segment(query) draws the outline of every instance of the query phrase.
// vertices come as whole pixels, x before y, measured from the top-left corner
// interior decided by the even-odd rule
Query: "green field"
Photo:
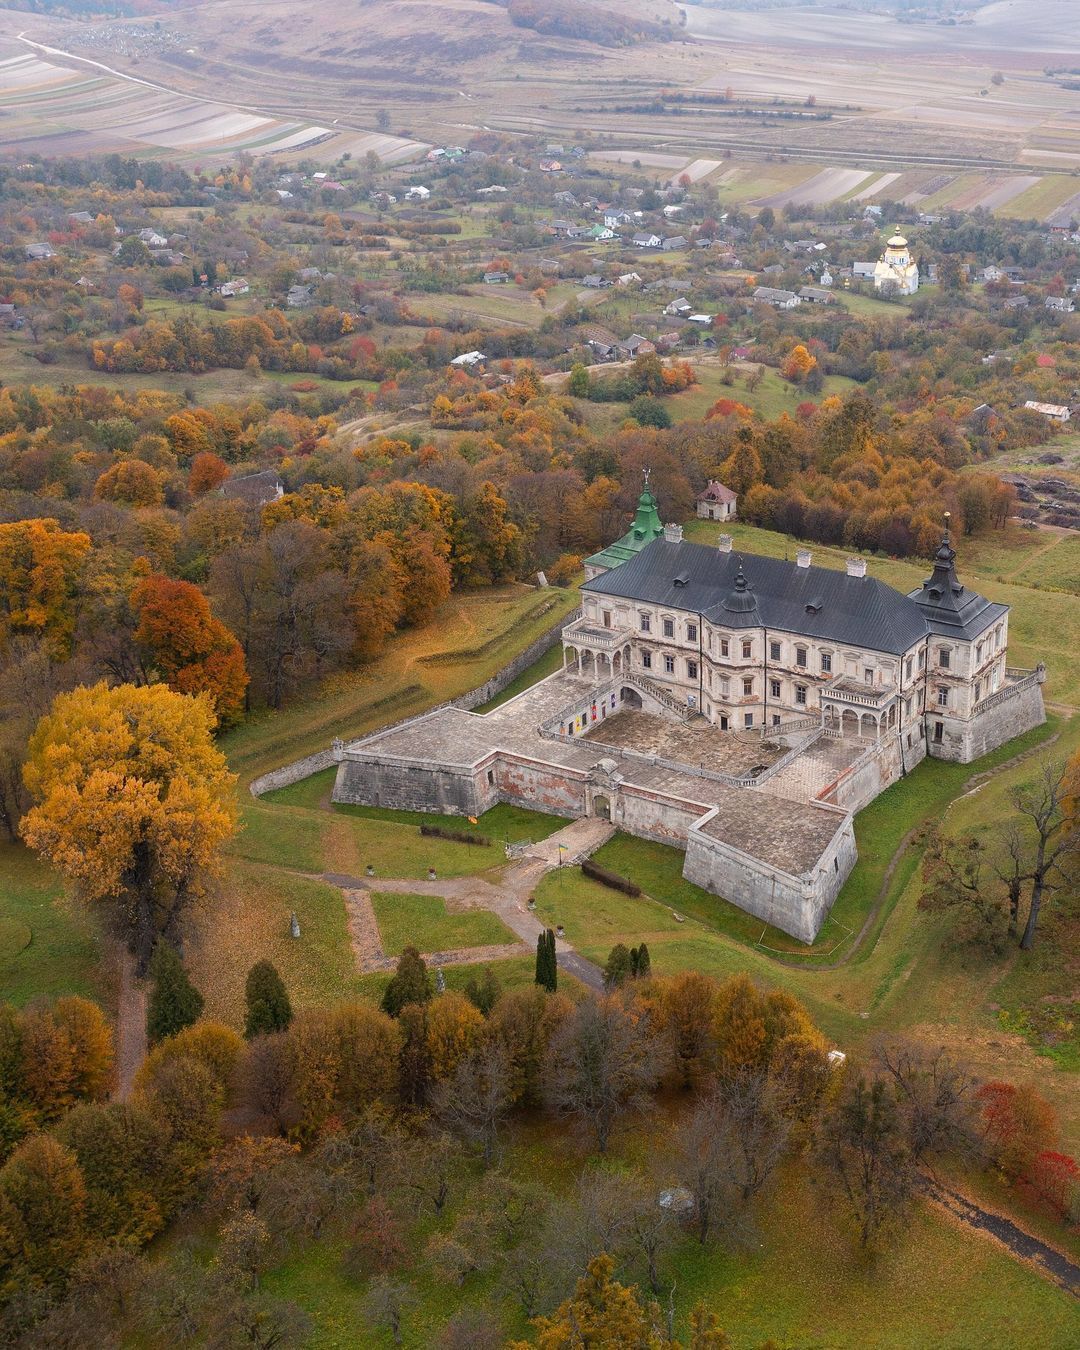
[[[406,946],[413,945],[423,952],[432,953],[467,948],[502,945],[516,942],[515,936],[496,916],[484,910],[449,913],[443,899],[435,896],[375,892],[371,897],[385,954],[398,956]]]

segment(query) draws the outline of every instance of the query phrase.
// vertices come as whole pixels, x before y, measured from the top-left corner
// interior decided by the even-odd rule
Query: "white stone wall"
[[[851,817],[837,815],[837,834],[812,874],[799,878],[772,868],[695,827],[689,831],[684,876],[692,882],[721,897],[805,943],[813,943],[830,908],[855,863],[857,855]]]
[[[1041,683],[1034,682],[1026,687],[1010,690],[1007,686],[1000,692],[1004,694],[992,707],[967,719],[943,717],[933,709],[928,710],[926,720],[928,753],[933,757],[967,764],[1046,720]],[[937,734],[938,725],[942,728],[940,741]]]

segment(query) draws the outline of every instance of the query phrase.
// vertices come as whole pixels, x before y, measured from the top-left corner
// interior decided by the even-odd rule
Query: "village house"
[[[681,296],[670,302],[664,309],[663,314],[671,316],[684,316],[688,314],[692,311],[692,307],[689,301],[684,297]]]
[[[422,185],[415,185],[408,189],[405,195],[405,201],[425,201],[429,199],[431,195],[430,189]]]
[[[504,271],[492,271],[483,273],[483,280],[484,284],[504,284],[509,282],[510,278],[508,273]]]
[[[229,479],[220,486],[219,495],[231,500],[236,500],[251,506],[260,506],[284,496],[284,485],[280,476],[275,470],[266,470]]]
[[[463,368],[475,368],[484,364],[487,359],[486,355],[477,349],[460,354],[450,361],[451,366]]]
[[[1024,408],[1038,413],[1050,420],[1062,423],[1068,422],[1071,418],[1071,411],[1068,405],[1057,405],[1030,400],[1024,403]]]
[[[223,283],[218,289],[221,296],[227,298],[248,294],[250,290],[249,282],[243,277],[238,277]]]
[[[1075,304],[1066,297],[1050,296],[1045,298],[1044,307],[1049,311],[1064,313],[1073,313],[1075,310]]]
[[[656,249],[660,248],[663,242],[661,236],[651,232],[636,232],[632,238],[633,245],[640,248]]]
[[[48,242],[37,242],[25,246],[25,254],[28,259],[33,260],[45,260],[50,259],[56,256],[56,251]]]
[[[696,499],[696,513],[699,518],[728,522],[734,520],[736,515],[737,494],[718,481],[710,480],[702,493]]]
[[[753,293],[753,301],[767,304],[779,309],[792,309],[801,303],[798,295],[788,290],[762,286],[757,286]]]
[[[810,286],[804,286],[798,292],[799,300],[815,304],[831,304],[837,302],[834,294],[827,290]]]
[[[634,358],[640,355],[655,353],[655,346],[650,340],[638,334],[632,334],[629,338],[617,344],[618,352],[628,358]]]

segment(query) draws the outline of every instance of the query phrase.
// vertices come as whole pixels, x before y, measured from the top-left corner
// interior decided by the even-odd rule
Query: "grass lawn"
[[[260,773],[322,748],[336,735],[354,737],[472,689],[481,684],[578,604],[577,591],[552,588],[543,592],[520,584],[452,596],[429,625],[397,635],[376,661],[327,681],[321,689],[308,692],[279,712],[255,718],[221,738],[232,768],[240,774],[242,786]]]
[[[515,935],[493,914],[483,909],[450,913],[441,897],[407,894],[375,893],[371,896],[384,951],[387,955],[398,956],[407,945],[415,945],[420,951],[431,953],[467,948],[499,945],[516,942]]]
[[[358,993],[358,977],[349,942],[343,899],[336,887],[259,864],[237,861],[232,866],[212,905],[196,914],[193,937],[185,952],[189,973],[206,1000],[205,1015],[242,1028],[244,1013],[244,981],[252,963],[268,958],[281,973],[294,1008],[329,1005]],[[296,913],[302,931],[298,940],[290,937],[290,915]]]
[[[100,937],[95,916],[66,896],[57,874],[39,861],[31,852],[18,844],[1,844],[0,855],[0,999],[21,1006],[39,997],[51,998],[67,994],[76,994],[100,1000],[103,996]]]
[[[805,391],[783,379],[777,370],[767,367],[759,385],[752,392],[746,388],[747,371],[736,371],[733,384],[725,384],[721,378],[727,368],[702,364],[695,367],[699,383],[684,392],[672,396],[664,401],[674,421],[700,420],[717,399],[725,397],[747,405],[767,419],[775,419],[785,412],[793,415],[799,404],[810,398]],[[844,396],[857,386],[857,382],[843,376],[828,376],[822,394],[812,397],[814,402],[831,395]]]

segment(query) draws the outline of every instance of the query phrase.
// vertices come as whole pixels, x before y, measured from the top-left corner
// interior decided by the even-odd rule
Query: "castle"
[[[1007,666],[1008,609],[968,590],[957,577],[955,552],[946,534],[925,584],[905,596],[867,573],[866,560],[851,558],[843,572],[815,565],[805,549],[792,562],[735,552],[728,534],[714,548],[684,540],[680,525],[663,526],[647,486],[627,536],[588,560],[581,614],[562,630],[563,669],[483,716],[449,706],[339,748],[334,800],[442,813],[478,815],[500,801],[567,816],[604,816],[622,831],[682,848],[685,877],[803,941],[813,942],[856,858],[852,815],[927,756],[968,762],[1043,720],[1043,669],[1017,670]]]
[[[907,241],[898,231],[887,242],[887,247],[873,270],[875,290],[889,290],[902,295],[912,295],[918,290],[920,282],[919,270],[911,255]]]

